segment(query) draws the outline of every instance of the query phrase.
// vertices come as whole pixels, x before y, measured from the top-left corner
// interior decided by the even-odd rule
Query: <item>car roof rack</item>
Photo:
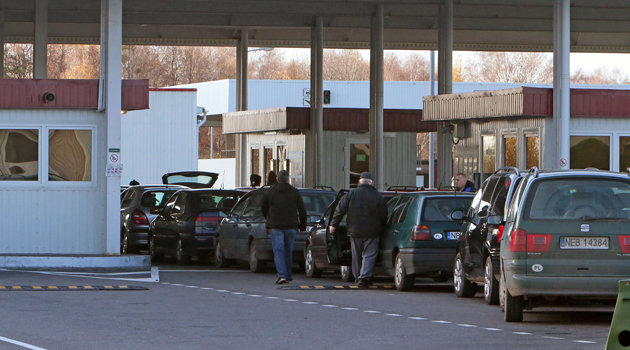
[[[386,191],[422,191],[427,190],[423,187],[411,186],[391,186],[387,188]]]
[[[334,191],[333,187],[329,186],[318,185],[313,187],[314,189],[318,189]]]
[[[535,166],[531,168],[528,173],[533,174],[534,178],[538,178],[538,175],[539,171],[538,167]]]
[[[508,172],[512,171],[515,172],[517,176],[520,176],[520,171],[515,167],[503,167],[501,168],[496,170],[493,174],[493,175],[498,173],[501,172]]]

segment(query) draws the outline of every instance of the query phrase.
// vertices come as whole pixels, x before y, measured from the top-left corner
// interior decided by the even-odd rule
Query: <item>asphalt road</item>
[[[274,284],[276,278],[274,273],[253,274],[243,268],[217,269],[210,265],[195,264],[184,268],[164,262],[160,266],[159,283],[119,279],[145,277],[149,275],[90,275],[46,274],[34,272],[0,271],[0,286],[6,286],[8,290],[0,292],[0,349],[64,349],[377,349],[604,349],[613,313],[613,307],[540,308],[525,312],[524,323],[505,323],[499,307],[485,305],[480,291],[475,299],[463,299],[455,297],[450,283],[434,283],[430,280],[419,280],[412,292],[401,293],[393,289],[355,290],[285,290]],[[63,286],[144,287],[149,290],[15,291],[13,286],[34,287]],[[289,286],[334,286],[349,285],[335,275],[326,275],[317,279],[309,279],[298,273]],[[393,280],[384,278],[376,281],[379,286],[392,285]]]

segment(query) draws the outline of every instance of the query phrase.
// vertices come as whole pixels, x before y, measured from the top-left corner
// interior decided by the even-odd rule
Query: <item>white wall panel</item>
[[[93,135],[94,155],[92,172],[94,181],[77,183],[58,182],[48,183],[41,181],[26,182],[4,181],[0,182],[0,246],[0,254],[101,254],[105,252],[105,122],[103,115],[93,111],[45,110],[2,110],[0,114],[0,127],[29,127],[35,125],[55,127],[88,127],[94,130]]]
[[[197,94],[193,91],[150,91],[149,101],[150,110],[131,111],[122,116],[121,145],[121,158],[123,169],[121,184],[128,184],[133,178],[143,184],[160,184],[162,175],[168,172],[197,170],[198,164],[198,133],[196,111],[196,102]]]

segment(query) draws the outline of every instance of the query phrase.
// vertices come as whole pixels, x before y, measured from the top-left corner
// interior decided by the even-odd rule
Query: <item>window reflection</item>
[[[517,138],[514,136],[506,136],[504,139],[504,166],[509,167],[517,167]]]
[[[49,181],[91,181],[92,159],[92,130],[49,130],[49,144],[48,177]]]
[[[39,130],[35,129],[0,129],[0,181],[12,180],[23,181],[38,181],[39,141]]]
[[[496,170],[495,163],[496,136],[492,135],[483,135],[482,140],[483,160],[482,158],[483,166],[483,172],[486,174],[492,174]]]
[[[610,170],[610,137],[606,136],[570,136],[570,165],[571,169],[582,169],[591,167],[603,170]]]
[[[539,168],[539,153],[540,155],[539,146],[539,140],[538,135],[526,135],[526,169],[530,169],[535,166]]]

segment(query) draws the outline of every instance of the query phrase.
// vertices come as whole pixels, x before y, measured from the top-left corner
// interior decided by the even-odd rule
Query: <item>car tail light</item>
[[[630,236],[628,235],[621,235],[619,236],[618,237],[620,242],[622,253],[630,253]]]
[[[431,240],[432,238],[431,232],[428,226],[424,225],[415,225],[412,237],[412,241],[424,241]]]
[[[548,252],[552,237],[552,235],[548,234],[528,234],[527,237],[527,252]]]
[[[511,252],[525,252],[527,247],[527,231],[520,229],[514,229],[511,233],[509,243],[509,248]]]
[[[135,224],[140,225],[148,225],[149,223],[148,219],[144,212],[138,209],[135,209],[132,213],[132,220]]]
[[[222,217],[218,216],[197,216],[195,219],[195,223],[196,225],[200,225],[206,223],[215,223],[215,224],[219,223],[222,219]]]
[[[504,225],[499,225],[498,228],[497,241],[501,239],[503,235],[504,229],[505,228]]]

